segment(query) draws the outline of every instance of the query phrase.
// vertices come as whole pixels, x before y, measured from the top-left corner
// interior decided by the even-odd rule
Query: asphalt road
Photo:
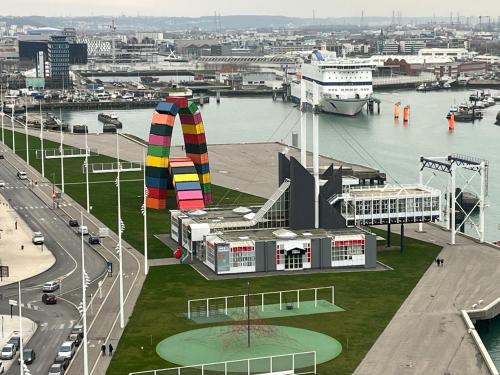
[[[23,218],[33,231],[40,231],[44,234],[45,240],[44,251],[50,250],[56,258],[56,262],[49,270],[22,282],[22,300],[24,305],[30,304],[38,310],[23,308],[23,315],[31,319],[37,323],[38,329],[26,346],[35,350],[37,358],[30,368],[32,374],[46,374],[55,357],[62,342],[66,339],[72,328],[80,319],[80,315],[75,307],[82,301],[81,288],[81,245],[80,238],[57,211],[53,209],[32,192],[29,182],[19,180],[16,175],[18,169],[26,170],[30,179],[37,178],[27,168],[23,168],[15,156],[3,146],[5,159],[0,161],[0,180],[5,181],[6,185],[0,192],[19,216]],[[85,269],[91,280],[91,286],[87,290],[89,294],[97,288],[97,283],[106,273],[106,264],[104,258],[95,251],[85,241]],[[55,293],[59,298],[57,305],[44,305],[41,301],[41,287],[44,282],[52,280],[61,280],[62,288]],[[17,283],[1,287],[0,313],[5,314],[10,313],[9,299],[17,299]],[[16,374],[20,372],[16,360],[13,365],[6,374]],[[16,307],[13,314],[17,313]]]

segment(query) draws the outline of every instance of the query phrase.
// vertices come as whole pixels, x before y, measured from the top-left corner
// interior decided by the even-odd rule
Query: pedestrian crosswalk
[[[28,303],[21,303],[21,307],[24,309],[29,309],[37,311],[45,311],[39,307],[31,302]]]
[[[52,209],[52,207],[48,206],[21,206],[13,205],[12,207],[13,209],[22,211],[23,210],[45,209]],[[58,206],[59,208],[66,207],[70,207],[73,205],[70,203],[59,203]]]
[[[57,322],[49,324],[48,322],[42,322],[40,325],[40,330],[43,331],[64,330],[71,330],[74,326],[76,322],[73,320],[71,320],[67,322],[57,323]]]

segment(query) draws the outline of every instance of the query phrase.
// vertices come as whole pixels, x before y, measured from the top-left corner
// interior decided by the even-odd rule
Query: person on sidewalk
[[[441,267],[444,267],[444,259],[441,259]]]
[[[101,347],[102,356],[106,356],[106,346],[104,343]]]
[[[111,343],[110,343],[108,348],[109,352],[109,356],[112,356],[113,351],[113,347]]]

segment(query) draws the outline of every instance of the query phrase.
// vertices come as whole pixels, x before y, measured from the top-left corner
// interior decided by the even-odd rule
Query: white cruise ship
[[[301,78],[304,82],[306,90],[306,96],[310,102],[313,94],[313,83],[316,82],[319,86],[319,105],[322,111],[335,114],[350,116],[354,116],[360,112],[371,96],[373,92],[372,79],[372,71],[376,68],[369,60],[338,58],[325,58],[322,53],[318,51],[313,51],[310,63],[303,63],[301,67]],[[292,99],[296,102],[300,102],[301,90],[301,81],[293,81],[291,89]]]

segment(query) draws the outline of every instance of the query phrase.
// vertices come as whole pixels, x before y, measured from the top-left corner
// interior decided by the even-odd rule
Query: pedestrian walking
[[[439,258],[436,258],[435,261],[436,264],[439,268],[440,262]]]
[[[105,356],[106,354],[106,346],[104,343],[101,347],[102,356]]]
[[[110,343],[108,348],[109,352],[109,356],[112,356],[113,351],[113,347],[111,343]]]
[[[441,259],[441,266],[444,267],[444,259]]]

